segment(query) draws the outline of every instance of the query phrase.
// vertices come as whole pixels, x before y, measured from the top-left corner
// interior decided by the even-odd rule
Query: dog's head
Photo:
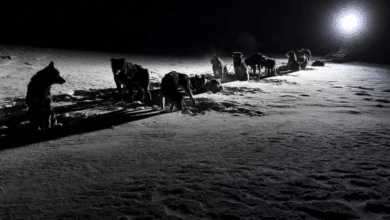
[[[290,58],[288,59],[296,59],[296,57],[295,52],[291,50],[292,51],[290,51],[285,55],[288,57]]]
[[[210,61],[212,64],[216,64],[218,60],[218,57],[216,53],[214,53]]]
[[[236,63],[241,63],[243,55],[241,52],[234,52],[232,56],[233,58],[233,62]]]
[[[114,74],[116,74],[123,69],[123,66],[125,62],[125,58],[121,58],[117,59],[116,58],[112,58],[111,61],[111,67]]]
[[[297,53],[298,58],[299,57],[303,57],[305,54],[303,50],[298,50]]]
[[[62,84],[66,82],[65,79],[64,79],[60,76],[60,72],[54,67],[54,64],[52,60],[50,63],[45,69],[46,74],[45,74],[47,78],[46,77],[47,82],[49,85],[58,84]]]

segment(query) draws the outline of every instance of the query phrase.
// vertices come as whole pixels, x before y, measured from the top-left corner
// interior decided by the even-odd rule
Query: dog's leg
[[[52,128],[52,111],[50,109],[46,109],[46,110],[41,111],[41,116],[40,127],[43,131],[44,130]]]
[[[54,110],[54,108],[51,113],[51,126],[54,127],[62,126],[62,124],[57,122],[57,119],[56,114]]]
[[[151,94],[148,88],[149,87],[143,88],[141,87],[139,91],[142,91],[142,99],[145,104],[150,104],[152,100]]]
[[[187,94],[188,94],[191,99],[193,103],[194,107],[196,107],[196,102],[194,98],[193,99],[193,95],[192,92],[188,89],[190,88],[187,88],[185,89]]]
[[[142,99],[145,103],[146,90],[143,88],[141,88],[140,87],[139,92],[142,92]]]
[[[50,122],[51,118],[49,112],[46,110],[41,110],[37,113],[36,118],[37,116],[37,130],[45,130],[49,128],[50,128]]]
[[[145,91],[146,95],[148,99],[149,100],[147,100],[150,105],[152,102],[152,96],[148,88],[146,88]]]
[[[172,112],[177,104],[177,102],[173,100],[170,96],[163,96],[163,101],[162,99],[163,105],[163,110],[166,112]],[[170,106],[169,109],[165,109],[166,105],[167,104],[171,105]]]
[[[180,112],[183,108],[183,105],[184,99],[179,102],[177,102],[176,106]]]
[[[258,66],[259,72],[258,76],[260,77],[261,75],[261,67],[262,69],[261,64],[256,65]]]
[[[40,130],[40,120],[41,116],[39,112],[40,111],[33,110],[31,109],[30,108],[28,113],[29,115],[31,128],[35,130]]]
[[[139,87],[136,91],[136,93],[134,93],[133,98],[134,96],[133,100],[137,99],[137,98],[141,99],[138,101],[145,102],[145,93],[143,88]]]
[[[176,106],[180,111],[181,109],[181,105],[179,103],[173,102],[172,104],[172,101],[170,107],[169,111],[172,112],[173,112],[173,111],[175,108]]]
[[[136,93],[134,93],[133,88],[134,90],[133,86],[127,86],[130,98],[129,97],[129,101],[131,104],[134,100],[134,97]]]
[[[122,102],[124,106],[125,104],[123,99],[122,90],[122,85],[120,83],[116,83],[117,89],[119,93],[120,99]]]
[[[53,117],[52,119],[53,116],[50,111],[47,115],[46,122],[47,124],[44,126],[48,129],[49,129],[55,126],[53,125],[55,124],[52,124]]]
[[[165,111],[165,96],[162,96],[161,101],[161,107],[162,111]]]

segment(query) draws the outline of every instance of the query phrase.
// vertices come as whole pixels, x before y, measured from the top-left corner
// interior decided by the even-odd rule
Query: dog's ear
[[[48,67],[50,68],[54,68],[54,62],[52,61],[51,60]]]
[[[116,61],[123,63],[125,62],[125,58],[121,58],[117,59],[115,58],[111,58],[110,62],[111,60],[111,62]]]

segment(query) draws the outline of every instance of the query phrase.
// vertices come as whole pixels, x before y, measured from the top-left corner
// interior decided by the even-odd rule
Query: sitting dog
[[[214,75],[215,78],[223,80],[223,76],[227,74],[228,72],[227,67],[221,59],[214,53],[214,54],[210,62],[211,62]]]
[[[301,69],[305,70],[307,65],[309,61],[307,60],[309,59],[307,55],[305,54],[303,50],[298,50],[298,56],[297,60]]]
[[[301,51],[303,51],[303,52],[306,56],[308,60],[308,63],[310,61],[311,57],[311,51],[308,49],[306,49],[302,48]]]
[[[204,89],[206,85],[207,81],[204,74],[200,75],[202,76],[196,75],[189,78],[191,85],[192,88],[194,93],[201,93],[205,92]]]
[[[276,61],[274,59],[268,58],[264,58],[262,66],[263,65],[265,68],[265,73],[267,73],[267,76],[275,75],[276,71]]]
[[[181,87],[188,95],[191,99],[193,103],[194,107],[196,104],[195,100],[191,91],[191,83],[189,77],[185,74],[172,71],[165,75],[162,79],[161,85],[162,103],[162,109],[165,110],[165,98],[167,98],[174,103],[171,106],[170,111],[172,111],[175,105],[179,110],[183,109],[182,103],[183,105],[183,94],[179,92],[179,87]]]
[[[297,58],[295,52],[293,50],[289,51],[286,55],[288,58],[287,68],[288,70],[292,70],[295,71],[300,70],[300,66],[297,60]]]
[[[145,100],[145,92],[147,95],[147,101],[151,101],[151,95],[149,89],[150,80],[149,75],[149,71],[143,68],[139,65],[126,62],[124,58],[117,59],[113,58],[111,60],[111,65],[114,77],[115,82],[121,99],[124,104],[122,92],[122,85],[126,86],[129,92],[130,97],[129,102],[133,102],[135,94],[133,92],[134,88],[138,90],[138,92],[142,92],[141,100]]]
[[[261,53],[254,53],[245,59],[245,61],[244,61],[247,66],[250,66],[253,72],[253,75],[256,75],[256,70],[258,67],[259,73],[260,76],[261,72],[261,68],[263,67],[263,63],[265,58]]]
[[[216,93],[222,91],[223,89],[222,82],[217,79],[209,79],[211,80],[207,80],[205,88],[206,93],[207,92],[211,91],[212,93]]]
[[[232,58],[233,56],[233,61],[236,78],[236,79],[241,81],[245,81],[249,80],[249,76],[247,71],[247,67],[242,58],[243,58],[243,54],[240,52],[234,52]]]
[[[218,79],[212,78],[213,79],[208,79],[202,74],[201,76],[195,75],[197,76],[190,77],[190,79],[191,85],[194,90],[194,94],[198,94],[207,92],[211,91],[212,93],[216,93],[222,91],[223,89],[223,87],[221,83]]]
[[[54,63],[51,61],[49,65],[45,68],[37,72],[31,79],[28,85],[26,99],[26,103],[28,106],[28,114],[30,118],[30,122],[33,128],[38,130],[42,130],[51,128],[57,125],[56,115],[54,109],[52,105],[52,96],[50,91],[53,84],[62,84],[66,82],[60,75],[60,72],[54,67]]]

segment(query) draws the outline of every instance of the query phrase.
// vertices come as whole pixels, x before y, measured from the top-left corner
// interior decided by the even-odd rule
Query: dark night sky
[[[314,54],[323,55],[338,49],[342,41],[330,36],[329,18],[341,4],[360,4],[367,8],[371,17],[370,33],[359,41],[360,45],[367,50],[374,51],[382,56],[388,55],[390,43],[388,39],[389,31],[389,1],[359,0],[342,1],[332,0],[319,0],[315,1],[303,0],[288,1],[276,0],[263,1],[203,0],[199,1],[157,0],[153,1],[143,0],[125,4],[105,2],[90,4],[71,4],[66,2],[54,4],[30,5],[16,5],[3,7],[3,13],[1,40],[3,44],[27,45],[105,51],[116,51],[136,53],[179,54],[209,53],[213,50],[226,55],[236,51],[247,53],[255,52],[270,53],[284,53],[291,49],[304,47],[311,49]]]

